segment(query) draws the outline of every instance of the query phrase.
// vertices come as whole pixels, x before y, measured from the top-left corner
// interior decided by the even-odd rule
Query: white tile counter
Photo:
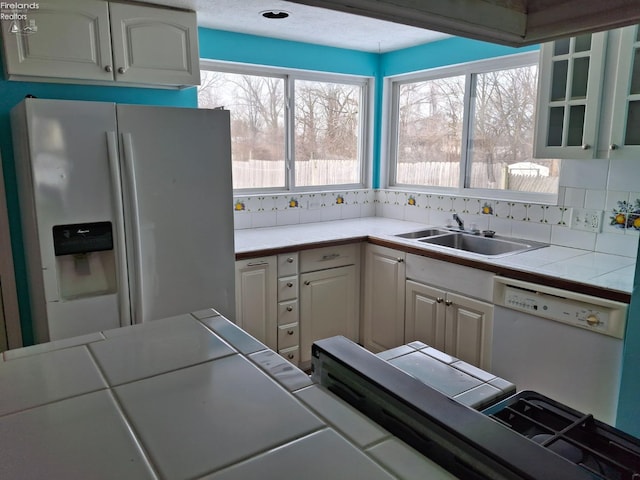
[[[206,310],[148,323],[0,353],[0,479],[205,479],[244,480],[272,478],[301,478],[319,480],[331,478],[402,479],[450,479],[455,478],[318,385],[313,385],[309,377],[214,311]]]
[[[236,230],[235,235],[236,254],[248,254],[255,252],[257,256],[262,252],[276,249],[302,247],[306,244],[367,238],[378,239],[404,246],[451,255],[481,263],[568,280],[600,288],[614,290],[627,294],[632,292],[636,258],[593,252],[585,250],[554,245],[540,249],[498,258],[493,258],[461,251],[452,254],[451,249],[434,245],[420,244],[414,240],[398,238],[394,235],[420,229],[431,226],[423,224],[379,217],[367,217],[357,219],[333,221],[264,228]]]

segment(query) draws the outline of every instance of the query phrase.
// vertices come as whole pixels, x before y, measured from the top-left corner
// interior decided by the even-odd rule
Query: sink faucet
[[[453,213],[453,218],[457,223],[460,230],[464,230],[464,223],[457,213]]]

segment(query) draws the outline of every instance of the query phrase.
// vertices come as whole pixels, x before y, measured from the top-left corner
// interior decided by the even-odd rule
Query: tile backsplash
[[[359,189],[342,191],[241,196],[234,197],[235,229],[255,228],[374,216],[392,218],[434,225],[454,225],[452,214],[459,213],[468,228],[491,229],[499,234],[599,252],[633,257],[637,256],[640,233],[640,191],[634,191],[632,187],[640,185],[640,169],[633,164],[621,166],[601,159],[590,162],[576,161],[563,161],[557,206],[474,198],[412,191]],[[599,233],[570,229],[572,211],[576,208],[602,212],[602,227]],[[624,176],[625,180],[611,179],[615,177]]]

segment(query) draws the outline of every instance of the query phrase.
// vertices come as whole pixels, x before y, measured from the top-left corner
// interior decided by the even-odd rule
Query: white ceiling
[[[279,0],[144,0],[144,2],[195,10],[198,15],[198,24],[203,27],[309,43],[364,51],[381,53],[439,40],[450,36],[442,33],[351,14]],[[260,12],[267,11],[285,11],[290,14],[289,18],[272,20],[262,17]]]

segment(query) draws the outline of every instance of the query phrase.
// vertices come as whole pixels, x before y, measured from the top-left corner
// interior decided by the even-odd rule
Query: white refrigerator
[[[28,98],[12,110],[11,119],[31,308],[35,340],[40,343],[158,319],[212,307],[231,320],[235,317],[233,220],[229,111],[128,105],[99,102],[51,100]]]

